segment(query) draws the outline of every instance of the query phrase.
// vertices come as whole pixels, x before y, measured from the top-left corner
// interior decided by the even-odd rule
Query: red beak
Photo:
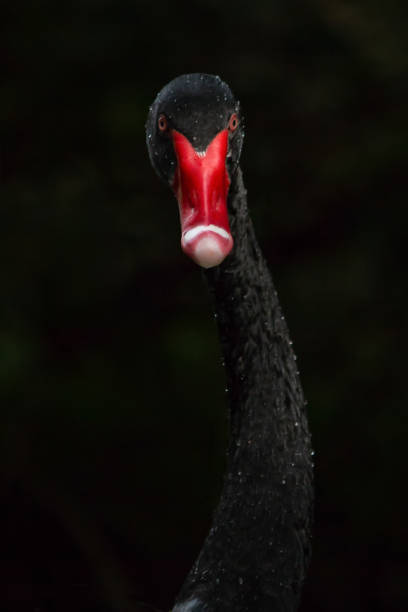
[[[228,131],[225,129],[218,133],[208,146],[205,152],[196,151],[186,137],[176,130],[171,131],[178,164],[174,179],[173,188],[179,204],[182,237],[181,244],[183,251],[202,267],[209,268],[220,264],[232,249],[233,241],[229,226],[227,207],[227,198],[230,182],[226,168],[226,158],[228,146]]]

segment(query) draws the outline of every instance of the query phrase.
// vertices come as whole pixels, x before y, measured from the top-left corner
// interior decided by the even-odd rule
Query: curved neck
[[[199,610],[240,612],[258,610],[291,611],[297,608],[300,590],[310,557],[310,527],[312,500],[312,471],[310,439],[296,363],[287,328],[270,275],[257,243],[246,205],[246,193],[239,168],[229,195],[229,212],[235,247],[232,253],[221,265],[206,272],[210,288],[213,294],[226,370],[230,409],[230,439],[227,468],[222,494],[209,535],[180,593],[175,611]]]

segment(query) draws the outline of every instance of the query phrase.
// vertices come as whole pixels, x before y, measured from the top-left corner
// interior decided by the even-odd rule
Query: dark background
[[[8,612],[147,610],[140,601],[168,611],[207,531],[221,486],[227,433],[223,372],[211,305],[200,270],[180,253],[177,205],[169,190],[154,176],[145,149],[144,126],[148,107],[163,84],[179,74],[196,71],[218,74],[230,84],[245,110],[247,132],[242,161],[251,210],[260,243],[269,262],[294,341],[307,398],[316,455],[316,513],[313,561],[304,593],[301,611],[399,611],[408,610],[406,468],[407,429],[406,408],[406,198],[404,192],[407,139],[407,12],[405,2],[372,0],[365,4],[335,0],[255,1],[221,5],[217,1],[174,3],[121,0],[43,1],[2,6],[0,48],[2,65],[1,112],[0,301],[0,361],[1,403],[0,608]]]

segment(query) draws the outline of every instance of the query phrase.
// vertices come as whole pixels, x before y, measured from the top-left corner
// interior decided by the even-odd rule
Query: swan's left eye
[[[229,124],[228,127],[230,132],[232,132],[236,130],[239,124],[239,120],[237,114],[235,113],[233,114],[232,114],[229,120]]]

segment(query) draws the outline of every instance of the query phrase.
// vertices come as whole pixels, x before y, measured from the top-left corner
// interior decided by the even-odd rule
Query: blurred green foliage
[[[408,608],[406,573],[406,410],[405,357],[407,297],[405,263],[407,112],[407,8],[401,1],[354,3],[338,0],[215,3],[84,0],[80,2],[28,2],[2,7],[1,166],[0,243],[0,337],[2,525],[2,610],[47,610],[133,608],[129,601],[143,600],[168,609],[206,534],[221,483],[227,433],[223,373],[210,300],[199,270],[180,253],[177,206],[170,193],[153,175],[144,145],[144,123],[148,107],[159,89],[174,76],[191,70],[220,74],[243,102],[247,133],[242,162],[258,237],[272,269],[298,354],[316,448],[316,510],[315,551],[302,611],[398,611]]]

